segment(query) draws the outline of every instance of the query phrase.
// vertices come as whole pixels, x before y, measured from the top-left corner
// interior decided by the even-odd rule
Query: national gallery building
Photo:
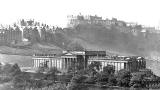
[[[96,62],[100,62],[102,66],[101,65],[101,70],[103,70],[103,66],[104,67],[108,65],[112,65],[116,68],[115,69],[116,72],[122,69],[126,69],[132,72],[139,71],[141,69],[145,69],[146,67],[146,62],[144,58],[143,57],[135,56],[128,57],[122,56],[113,56],[111,57],[107,55],[105,51],[66,51],[65,53],[64,51],[62,55],[48,54],[37,54],[33,55],[33,62],[34,68],[45,67],[52,68],[50,67],[55,67],[62,72],[66,72],[69,68],[75,69],[78,67],[76,66],[81,66],[81,68],[86,69],[89,64],[96,61]]]

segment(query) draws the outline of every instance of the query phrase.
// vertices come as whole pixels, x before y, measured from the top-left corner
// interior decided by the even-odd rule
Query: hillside
[[[77,42],[78,42],[86,48],[100,50],[106,50],[116,52],[124,53],[132,55],[138,55],[148,57],[152,57],[152,58],[157,56],[158,57],[160,53],[160,47],[159,49],[160,44],[159,39],[160,35],[159,34],[143,32],[131,32],[129,28],[127,29],[126,27],[127,32],[123,31],[120,30],[124,28],[123,27],[111,26],[108,28],[105,27],[101,25],[95,25],[87,24],[89,25],[82,24],[77,26],[72,30],[74,31],[68,30],[68,34],[66,34],[70,37],[74,37],[72,39],[72,41],[77,40]]]
[[[31,56],[36,53],[53,53],[60,54],[62,51],[62,49],[51,44],[48,44],[44,43],[46,44],[35,43],[33,44],[31,44],[23,46],[0,46],[0,53],[2,54],[15,55],[30,56]]]
[[[30,20],[29,24],[28,21],[21,20],[20,22],[21,22],[20,26],[16,24],[12,27],[8,28],[4,28],[0,29],[0,46],[9,46],[6,50],[0,47],[1,53],[11,53],[16,54],[16,52],[21,52],[22,50],[22,54],[26,55],[28,55],[24,53],[31,52],[33,52],[29,54],[32,54],[38,52],[42,53],[46,51],[47,53],[50,48],[52,51],[52,47],[55,47],[56,49],[69,50],[85,50],[83,49],[92,50],[105,50],[110,53],[118,54],[123,55],[136,55],[154,58],[159,58],[160,53],[160,47],[159,49],[160,43],[160,38],[159,40],[160,34],[156,33],[144,32],[141,32],[143,28],[136,28],[125,26],[110,25],[96,24],[90,24],[86,23],[80,24],[77,25],[72,28],[65,28],[63,29],[59,27],[51,27],[45,24],[40,25],[39,22],[37,22]],[[25,42],[30,42],[26,44],[23,40],[28,40]],[[11,47],[10,49],[8,48]],[[48,49],[45,48],[47,47]]]
[[[92,50],[106,50],[108,54],[115,55],[115,54],[128,56],[135,55],[141,56],[148,57],[155,59],[159,58],[160,54],[160,35],[157,33],[141,32],[141,30],[136,30],[138,31],[132,32],[133,28],[127,27],[121,27],[113,25],[109,26],[105,26],[98,24],[80,24],[72,28],[66,28],[62,29],[60,28],[56,29],[53,34],[52,28],[51,30],[50,30],[42,28],[42,29],[41,33],[36,31],[38,30],[36,29],[26,29],[31,31],[33,31],[28,33],[28,31],[27,30],[25,34],[24,32],[24,37],[30,41],[23,42],[25,41],[20,41],[16,43],[8,43],[4,44],[0,43],[1,44],[0,49],[1,57],[1,61],[6,62],[12,62],[17,63],[21,65],[27,66],[28,65],[32,65],[32,63],[31,56],[36,53],[61,53],[63,49],[64,50],[85,50],[83,49]],[[159,71],[160,69],[154,66],[158,65],[159,61],[157,61],[147,60],[147,67],[152,69],[157,75],[160,75]]]

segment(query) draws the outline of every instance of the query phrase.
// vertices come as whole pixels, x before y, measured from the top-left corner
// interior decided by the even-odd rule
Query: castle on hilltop
[[[130,22],[126,22],[121,20],[117,20],[117,18],[112,18],[110,21],[108,18],[104,19],[103,18],[96,15],[95,16],[89,15],[87,15],[85,16],[80,14],[76,16],[71,15],[67,16],[68,20],[68,22],[67,26],[69,27],[73,27],[78,25],[79,24],[95,24],[110,25],[108,26],[113,25],[115,25],[124,27],[129,26],[135,27],[139,26],[141,26],[136,23]]]
[[[114,26],[118,26],[119,29],[121,29],[121,26],[123,30],[122,31],[128,32],[128,31],[131,32],[133,31],[134,32],[138,32],[147,33],[145,32],[158,34],[160,33],[160,29],[155,27],[146,26],[139,24],[138,24],[134,22],[127,22],[120,20],[116,19],[118,18],[107,19],[109,18],[103,19],[102,17],[95,15],[82,15],[80,14],[76,16],[72,15],[67,16],[68,21],[67,25],[69,28],[73,28],[78,25],[83,24],[81,25],[85,24],[100,25],[106,26],[107,27]],[[128,30],[126,31],[125,28],[128,28],[130,29]],[[132,30],[130,31],[129,30]]]

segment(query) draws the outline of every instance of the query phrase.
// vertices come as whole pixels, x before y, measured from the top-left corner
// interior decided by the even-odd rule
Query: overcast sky
[[[76,15],[80,13],[86,15],[95,15],[101,16],[105,18],[110,18],[115,17],[115,18],[129,22],[138,22],[139,24],[143,24],[149,26],[160,26],[160,1],[158,0],[0,0],[0,23],[5,24],[10,24],[18,20],[23,18],[26,19],[33,19],[46,23],[50,25],[55,25],[62,26],[64,27],[67,23],[67,15]]]

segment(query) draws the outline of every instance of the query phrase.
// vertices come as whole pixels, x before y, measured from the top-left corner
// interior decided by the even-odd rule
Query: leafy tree
[[[53,67],[48,69],[46,74],[45,79],[50,80],[56,81],[57,79],[57,73],[61,73],[60,72],[56,67]]]
[[[83,83],[86,78],[86,76],[82,75],[76,75],[72,78],[71,82],[77,83],[81,84],[79,83]]]
[[[24,72],[20,74],[15,76],[12,81],[13,82],[13,86],[17,88],[23,88],[27,87],[27,85],[30,79],[30,75],[28,73],[24,73]]]
[[[66,73],[68,74],[59,75],[59,77],[58,79],[57,77],[58,81],[65,82],[65,83],[70,82],[73,76],[74,75],[70,74]]]
[[[113,75],[115,71],[115,67],[112,65],[108,65],[104,67],[103,68],[102,74],[103,73],[104,73],[108,75]]]
[[[111,86],[116,86],[117,82],[115,75],[110,75],[108,79],[108,85]]]
[[[39,73],[44,73],[48,68],[44,66],[40,66],[36,72]]]
[[[90,70],[86,69],[85,70],[83,69],[79,70],[76,72],[76,74],[81,75],[86,75],[90,72],[87,72]]]
[[[108,65],[104,67],[103,66],[103,71],[98,74],[97,74],[96,78],[97,76],[97,82],[105,82],[109,84],[107,85],[112,85],[116,83],[115,76],[114,78],[115,67],[112,65]]]
[[[7,64],[3,66],[2,69],[2,73],[5,74],[7,75],[5,76],[11,76],[12,77],[16,75],[21,73],[21,71],[18,65],[19,64],[13,64],[15,65],[9,64]]]
[[[19,64],[14,64],[11,69],[12,72],[11,73],[12,76],[15,76],[21,73],[21,71],[18,65]]]
[[[85,83],[91,84],[95,84],[97,78],[95,77],[88,77],[85,81]]]
[[[101,63],[99,62],[95,61],[91,63],[88,67],[88,72],[90,75],[94,77],[98,72],[99,71],[101,67]]]
[[[69,88],[69,90],[79,90],[84,87],[85,87],[84,83],[87,77],[83,75],[74,75],[76,76],[72,77],[71,82]]]
[[[124,69],[120,70],[117,74],[117,84],[120,86],[129,87],[130,80],[131,76],[131,72]]]
[[[134,72],[136,73],[132,73],[132,76],[130,82],[130,86],[137,87],[144,87],[144,83],[141,81],[146,79],[143,78],[146,76],[145,73],[141,72]]]
[[[97,79],[95,80],[100,83],[101,82],[106,82],[107,84],[109,77],[110,76],[104,73],[99,73],[97,74],[96,75]]]
[[[9,75],[10,72],[12,72],[11,68],[12,70],[12,65],[7,63],[7,64],[2,67],[2,70],[3,74]]]
[[[101,63],[97,61],[92,62],[89,66],[88,65],[89,69],[93,69],[100,70],[101,66]]]

